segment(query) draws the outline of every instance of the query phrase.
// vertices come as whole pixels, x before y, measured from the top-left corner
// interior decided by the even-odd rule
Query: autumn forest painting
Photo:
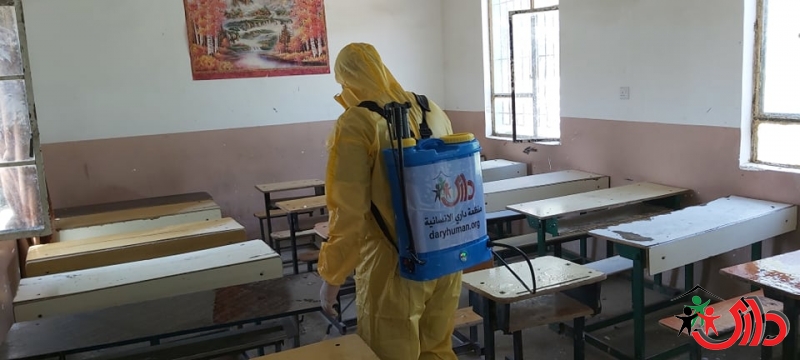
[[[203,80],[315,74],[330,74],[328,43],[323,0],[184,0],[191,63],[194,80]]]

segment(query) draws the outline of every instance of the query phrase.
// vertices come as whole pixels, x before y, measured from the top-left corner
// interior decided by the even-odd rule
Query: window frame
[[[0,168],[9,168],[35,165],[36,171],[43,226],[37,229],[29,230],[6,230],[0,234],[0,241],[5,241],[47,236],[52,235],[52,227],[50,214],[49,197],[47,193],[47,188],[42,155],[40,145],[39,131],[32,85],[27,39],[22,0],[0,0],[0,6],[13,6],[15,11],[19,48],[23,71],[22,75],[2,76],[0,81],[9,81],[22,80],[25,84],[25,93],[31,132],[30,149],[32,159],[5,163],[0,163]]]
[[[766,113],[763,109],[764,98],[765,66],[764,62],[766,55],[766,24],[768,20],[768,8],[769,0],[757,0],[755,28],[754,63],[753,72],[753,93],[752,108],[750,128],[750,157],[749,161],[754,164],[787,169],[800,170],[800,165],[796,165],[766,162],[758,159],[758,128],[760,124],[771,124],[796,125],[800,126],[800,113],[796,114],[774,113]]]
[[[488,56],[488,64],[487,68],[488,72],[486,79],[489,83],[485,86],[489,110],[486,114],[491,125],[486,128],[491,130],[487,136],[492,138],[511,141],[515,143],[532,143],[555,144],[560,143],[561,138],[541,138],[537,137],[529,138],[519,138],[517,134],[517,115],[516,113],[514,57],[513,44],[513,15],[518,14],[549,11],[560,11],[559,5],[539,8],[536,8],[534,4],[535,0],[530,0],[530,7],[525,9],[509,11],[508,24],[509,44],[506,45],[510,48],[509,59],[509,67],[511,93],[499,93],[495,91],[495,85],[496,73],[494,57],[494,32],[493,25],[496,20],[493,15],[494,9],[493,4],[493,0],[485,0],[486,12],[485,16],[487,27],[485,35],[487,39],[486,44],[488,48],[484,51]],[[496,111],[495,103],[498,98],[510,99],[512,104],[511,113],[511,134],[498,133],[496,124],[498,120],[495,115]],[[536,126],[536,121],[532,121],[532,126]],[[559,118],[559,127],[561,122]]]
[[[512,142],[556,142],[561,140],[558,138],[541,138],[536,135],[531,138],[522,139],[518,137],[516,124],[517,120],[516,102],[517,96],[515,85],[516,75],[514,69],[515,62],[514,57],[514,16],[517,15],[551,11],[559,11],[559,5],[541,8],[534,8],[523,10],[509,11],[509,24],[510,70],[510,83],[511,91],[510,95],[511,103],[511,115],[512,137]],[[534,128],[534,134],[537,134],[536,128],[537,122],[535,118],[531,120]],[[560,41],[560,32],[559,34],[559,43]],[[560,16],[560,12],[557,14]]]

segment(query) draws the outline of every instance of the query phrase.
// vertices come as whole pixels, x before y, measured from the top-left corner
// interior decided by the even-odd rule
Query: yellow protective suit
[[[385,119],[368,109],[357,107],[360,102],[370,100],[382,106],[393,101],[412,104],[409,114],[409,127],[417,137],[423,114],[412,94],[404,90],[384,65],[375,48],[369,44],[355,43],[343,48],[335,63],[335,77],[344,89],[337,99],[346,109],[337,121],[329,142],[329,156],[326,178],[327,205],[329,210],[329,239],[322,245],[317,269],[322,278],[332,285],[341,285],[355,269],[358,333],[382,360],[457,359],[453,351],[451,338],[461,287],[461,272],[426,282],[411,281],[400,277],[396,250],[383,234],[373,217],[370,204],[374,202],[385,221],[390,233],[394,234],[395,226],[388,177],[384,169],[384,161],[380,151],[391,146]],[[427,115],[427,122],[434,138],[453,133],[449,118],[433,101],[429,101],[431,111]]]

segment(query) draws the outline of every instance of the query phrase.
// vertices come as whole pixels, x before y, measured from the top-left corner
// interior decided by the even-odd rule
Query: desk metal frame
[[[45,360],[53,357],[57,357],[61,360],[65,360],[68,355],[78,354],[88,352],[108,349],[141,343],[149,342],[152,346],[159,345],[162,341],[172,338],[189,335],[234,328],[243,328],[244,325],[251,324],[259,325],[263,322],[280,319],[288,317],[296,317],[303,314],[318,312],[322,311],[321,307],[317,306],[306,309],[267,316],[260,317],[210,326],[195,328],[149,336],[129,339],[130,340],[120,341],[74,349],[31,357],[21,358],[15,360]],[[296,332],[294,337],[295,341],[295,347],[299,347],[299,332]]]
[[[495,331],[500,330],[506,335],[512,335],[514,339],[514,360],[522,360],[522,346],[521,331],[511,333],[508,329],[512,303],[499,304],[493,300],[483,297],[470,289],[469,294],[469,302],[475,312],[483,318],[483,324],[484,342],[482,352],[485,360],[496,360]],[[602,281],[585,285],[580,287],[560,292],[570,297],[593,309],[595,315],[601,313],[601,304],[600,293]],[[585,358],[584,327],[585,321],[584,316],[574,319],[571,333],[574,341],[574,359],[580,360]]]
[[[265,235],[266,239],[262,239],[265,241],[271,246],[276,248],[274,250],[280,254],[280,247],[273,242],[272,235],[272,218],[269,211],[276,209],[271,198],[271,191],[267,191],[263,193],[264,197],[266,221],[267,223],[267,231]],[[314,196],[325,195],[325,188],[323,184],[322,186],[313,186],[315,195]],[[289,220],[290,229],[294,229],[291,219]],[[293,247],[296,243],[296,239],[292,236],[292,241]],[[288,190],[281,190],[273,192],[286,191],[290,191]],[[292,190],[302,190],[302,188]],[[297,222],[295,218],[295,225]],[[295,264],[296,262],[296,256],[295,258]]]
[[[783,312],[789,321],[789,333],[782,343],[782,360],[795,360],[800,358],[800,354],[798,354],[798,329],[798,318],[800,315],[800,300],[790,296],[780,291],[764,287],[763,290],[766,297],[779,301],[783,303]]]
[[[670,300],[662,301],[648,306],[644,305],[644,289],[649,288],[668,295],[679,295],[680,290],[667,288],[663,285],[662,274],[655,274],[650,285],[645,278],[645,270],[646,250],[607,242],[606,247],[607,256],[614,256],[615,250],[621,256],[633,261],[633,268],[631,273],[632,291],[632,311],[587,326],[583,329],[574,329],[565,324],[561,324],[567,331],[583,333],[583,337],[587,343],[620,360],[654,360],[667,359],[683,353],[691,352],[691,344],[682,345],[651,357],[644,357],[645,343],[644,318],[647,313],[658,311],[676,305]],[[610,327],[632,319],[634,323],[634,353],[633,357],[592,335],[591,332]],[[528,221],[530,226],[537,230],[537,252],[540,257],[547,254],[546,234],[558,236],[558,218],[540,219],[529,216]],[[677,210],[680,206],[680,198],[685,194],[678,194],[669,197],[643,202]],[[694,264],[684,265],[685,287],[686,291],[694,287]],[[761,256],[761,242],[752,245],[754,259]],[[581,237],[581,257],[586,258],[586,237]],[[555,245],[555,256],[561,256],[560,246]]]
[[[687,343],[649,357],[645,357],[645,315],[649,312],[656,311],[678,304],[669,300],[664,301],[648,306],[644,305],[645,273],[645,268],[647,249],[636,248],[619,244],[614,245],[621,256],[633,260],[632,281],[632,301],[633,309],[632,313],[625,314],[587,327],[587,332],[601,329],[628,320],[632,319],[634,323],[634,352],[632,357],[622,351],[587,333],[586,339],[588,343],[610,354],[617,359],[626,360],[630,359],[637,360],[655,360],[668,359],[684,353],[691,353],[693,343]],[[684,268],[684,288],[686,292],[695,286],[694,277],[694,264],[686,264]],[[761,257],[762,242],[758,242],[751,245],[751,255],[754,261]]]
[[[559,236],[558,218],[539,219],[532,216],[527,216],[528,225],[537,231],[537,239],[536,250],[538,256],[543,256],[547,254],[548,245],[546,239],[546,235]],[[561,244],[576,240],[580,240],[580,255],[579,259],[583,261],[588,261],[587,254],[587,240],[589,235],[566,239],[556,244],[553,244],[555,257],[562,257]],[[681,193],[675,195],[655,200],[645,201],[642,203],[660,206],[676,210],[680,209],[680,198],[686,194]],[[655,286],[650,285],[649,288],[656,289],[665,294],[673,295],[675,291],[664,287],[663,284],[662,274],[656,274],[653,281]],[[609,257],[615,256],[615,249],[614,244],[610,242],[606,242],[606,256]],[[686,272],[691,278],[693,271],[693,266],[691,269],[687,267]],[[655,311],[669,306],[663,306],[649,311]],[[629,317],[619,322],[631,319]],[[609,326],[616,324],[616,322],[608,325]]]
[[[290,234],[290,239],[292,254],[293,274],[299,274],[298,250],[297,245],[297,238],[296,234],[299,230],[299,214],[302,212],[287,212],[288,223]],[[320,196],[324,195],[324,186],[314,187],[315,191],[315,196]],[[269,193],[265,193],[265,201],[269,201]],[[325,209],[324,207],[320,209],[321,214],[324,214]],[[280,249],[276,250],[280,255]]]

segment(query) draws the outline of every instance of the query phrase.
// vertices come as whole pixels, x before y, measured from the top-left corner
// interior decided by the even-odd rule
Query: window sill
[[[524,141],[519,143],[526,143],[547,146],[556,146],[561,145],[561,141]],[[509,137],[504,137],[492,135],[487,135],[486,137],[487,139],[505,141],[512,142],[512,139]]]
[[[744,163],[740,163],[740,169],[747,171],[770,171],[786,173],[795,174],[800,175],[800,169],[796,168],[775,166],[773,165],[768,165],[757,163],[748,162]]]

